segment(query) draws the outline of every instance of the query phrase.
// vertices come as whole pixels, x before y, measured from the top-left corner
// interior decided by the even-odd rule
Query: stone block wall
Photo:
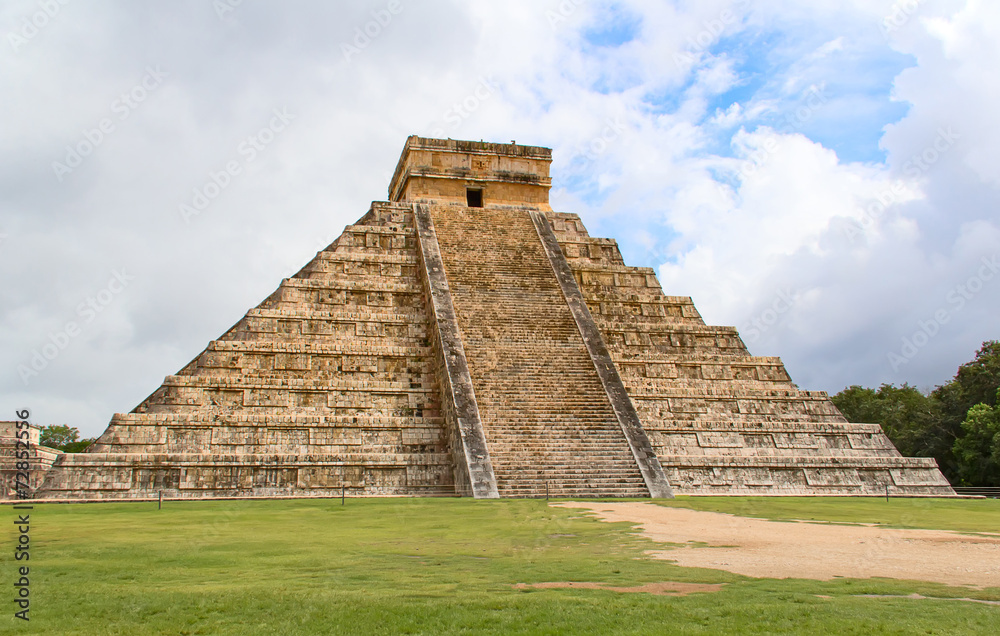
[[[32,424],[27,429],[17,429],[17,421],[0,422],[0,498],[14,499],[18,498],[19,486],[22,493],[31,494],[39,487],[56,458],[63,454],[62,451],[40,445],[40,429]],[[25,451],[27,452],[27,459],[17,456]],[[27,483],[23,479],[25,471],[27,475]],[[26,463],[27,471],[20,469]],[[25,430],[29,433],[24,437]]]

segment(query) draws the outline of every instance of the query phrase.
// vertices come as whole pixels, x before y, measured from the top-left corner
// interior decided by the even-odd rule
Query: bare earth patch
[[[828,580],[838,577],[853,578],[880,577],[979,587],[1000,587],[1000,536],[966,535],[948,531],[895,529],[806,522],[780,522],[740,517],[727,514],[665,507],[649,503],[562,502],[551,505],[593,511],[600,519],[610,522],[632,522],[641,525],[643,535],[657,542],[681,545],[677,548],[651,553],[657,558],[676,562],[679,566],[717,569],[757,578],[801,578]]]
[[[563,588],[608,590],[623,593],[646,593],[669,596],[686,596],[693,593],[710,593],[720,591],[725,584],[699,584],[672,582],[653,583],[639,586],[625,587],[618,587],[592,582],[543,582],[545,583],[528,584],[520,583],[512,586],[516,589],[546,589]]]

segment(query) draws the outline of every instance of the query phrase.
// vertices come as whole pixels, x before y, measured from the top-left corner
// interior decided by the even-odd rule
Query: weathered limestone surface
[[[501,496],[538,496],[548,484],[550,493],[557,496],[649,496],[647,488],[551,268],[527,210],[495,207],[482,208],[430,205],[452,294]]]
[[[549,174],[551,150],[546,148],[515,145],[409,137],[389,188],[389,198],[393,201],[420,201],[463,205],[467,204],[467,192],[470,188],[482,191],[485,201],[548,210],[548,193],[552,183]]]
[[[902,458],[876,425],[847,423],[824,393],[797,389],[778,358],[750,356],[735,328],[706,326],[689,298],[665,296],[652,269],[625,266],[614,240],[590,237],[577,215],[552,212],[548,204],[550,151],[544,148],[410,137],[389,187],[391,202],[380,202],[333,243],[130,413],[117,415],[89,453],[60,455],[35,496],[57,498],[219,497],[238,496],[339,496],[343,487],[349,495],[596,496],[669,496],[673,492],[697,494],[880,494],[953,495],[933,460]]]
[[[20,489],[22,493],[29,494],[35,491],[42,482],[47,472],[62,451],[40,445],[40,429],[32,424],[27,428],[17,429],[17,421],[0,422],[0,493],[0,497],[12,499],[17,498],[19,481],[22,485]],[[27,472],[27,483],[23,480]],[[25,452],[28,459],[22,458]],[[27,471],[22,469],[27,465]]]

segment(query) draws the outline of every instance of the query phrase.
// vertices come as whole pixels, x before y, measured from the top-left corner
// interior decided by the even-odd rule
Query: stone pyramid
[[[469,495],[479,498],[556,496],[667,497],[673,494],[870,494],[954,495],[933,459],[903,458],[875,424],[848,424],[824,393],[797,389],[778,358],[751,356],[734,327],[706,326],[688,297],[665,296],[652,269],[625,266],[614,239],[591,238],[576,214],[554,213],[548,203],[550,150],[538,147],[409,137],[389,189],[389,202],[378,202],[332,244],[128,414],[118,414],[88,453],[61,455],[35,496],[58,499],[175,498],[308,496]]]

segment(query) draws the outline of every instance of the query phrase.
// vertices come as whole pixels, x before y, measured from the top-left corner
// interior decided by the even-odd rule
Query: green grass
[[[1000,600],[1000,588],[981,591],[889,579],[819,581],[752,579],[719,571],[684,568],[645,557],[644,551],[658,546],[636,535],[629,524],[601,523],[577,510],[546,507],[545,501],[479,501],[452,499],[373,499],[340,501],[168,502],[160,512],[155,503],[37,506],[31,513],[31,622],[12,619],[13,603],[0,620],[0,633],[39,634],[665,634],[993,634],[1000,623],[1000,607],[956,601],[858,598],[863,593]],[[683,499],[669,505],[750,512],[775,518],[820,518],[836,521],[882,521],[907,526],[906,511],[876,513],[876,501],[832,500]],[[1000,502],[936,501],[923,501],[916,527],[940,527],[946,522],[967,531],[997,528]],[[622,586],[667,581],[728,584],[719,593],[672,597],[581,589],[515,590],[514,583],[590,581]],[[13,576],[14,510],[5,508],[1,573],[9,595]]]

